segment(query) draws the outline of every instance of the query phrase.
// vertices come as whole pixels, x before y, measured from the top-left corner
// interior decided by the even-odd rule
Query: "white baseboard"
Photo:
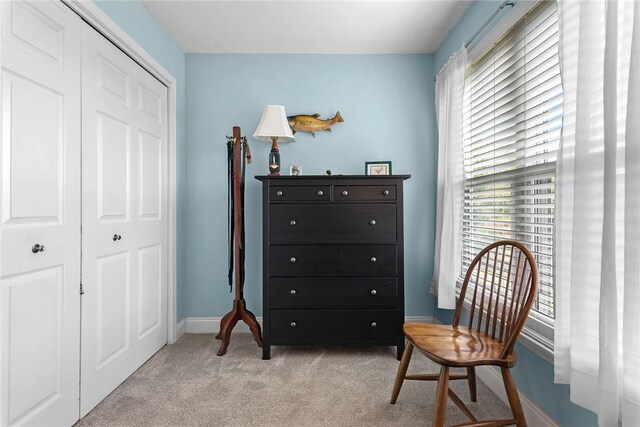
[[[184,319],[186,324],[186,333],[193,333],[197,334],[206,333],[218,333],[220,329],[220,323],[222,319],[221,317],[191,317]],[[248,326],[243,321],[239,321],[234,328],[232,333],[249,333],[250,331]],[[262,317],[257,317],[257,320],[262,328]]]
[[[186,332],[186,319],[182,319],[181,321],[176,324],[175,331],[175,342],[177,342]]]
[[[189,317],[182,320],[177,326],[177,339],[186,333],[193,333],[197,334],[204,333],[218,333],[220,328],[221,317]],[[431,316],[409,316],[405,317],[405,321],[419,321],[432,323],[435,319]],[[246,323],[239,321],[233,329],[233,333],[249,333],[250,331]],[[263,322],[262,317],[257,317],[257,320],[261,327]]]
[[[520,393],[519,395],[527,423],[531,427],[559,427],[556,423],[529,399]],[[505,389],[503,383],[502,376],[497,369],[489,366],[485,366],[476,368],[477,377],[485,383],[504,403],[509,404]]]

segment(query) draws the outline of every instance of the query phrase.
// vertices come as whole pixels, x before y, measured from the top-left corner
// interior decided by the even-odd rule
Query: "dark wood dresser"
[[[270,345],[376,345],[397,346],[397,359],[401,357],[404,347],[402,328],[404,320],[403,194],[403,182],[409,175],[385,176],[257,176],[263,185],[263,359],[270,359]]]

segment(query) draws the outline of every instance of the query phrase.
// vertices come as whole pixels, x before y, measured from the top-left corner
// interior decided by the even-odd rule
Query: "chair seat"
[[[450,325],[433,324],[421,322],[404,322],[403,331],[408,340],[418,349],[433,361],[439,364],[452,367],[468,367],[482,365],[492,365],[506,367],[513,367],[516,362],[516,355],[513,351],[506,359],[499,358],[504,347],[503,343],[483,333],[461,326],[455,328]]]

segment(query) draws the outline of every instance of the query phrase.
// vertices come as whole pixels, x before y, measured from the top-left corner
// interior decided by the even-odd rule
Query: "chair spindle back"
[[[532,254],[522,243],[510,240],[504,240],[493,243],[482,250],[471,263],[464,278],[453,323],[454,327],[458,327],[468,291],[470,302],[468,327],[504,343],[501,357],[505,357],[512,352],[516,339],[525,323],[536,296],[538,276],[537,268]]]

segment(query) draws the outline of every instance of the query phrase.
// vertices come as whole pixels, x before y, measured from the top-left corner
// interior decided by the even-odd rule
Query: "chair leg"
[[[504,384],[510,406],[514,417],[516,421],[516,425],[520,427],[526,427],[527,425],[523,410],[521,404],[516,387],[510,372],[509,368],[503,367],[501,369]]]
[[[466,368],[467,370],[468,383],[470,395],[470,400],[473,402],[477,402],[476,379],[475,367],[471,366]]]
[[[442,366],[441,368],[440,375],[438,381],[438,385],[436,398],[436,402],[433,421],[433,427],[440,427],[444,426],[445,417],[446,413],[446,408],[448,392],[449,372],[449,366]]]
[[[401,388],[403,384],[409,364],[412,354],[413,348],[413,344],[409,341],[406,346],[398,369],[392,392],[390,403],[395,404]]]

